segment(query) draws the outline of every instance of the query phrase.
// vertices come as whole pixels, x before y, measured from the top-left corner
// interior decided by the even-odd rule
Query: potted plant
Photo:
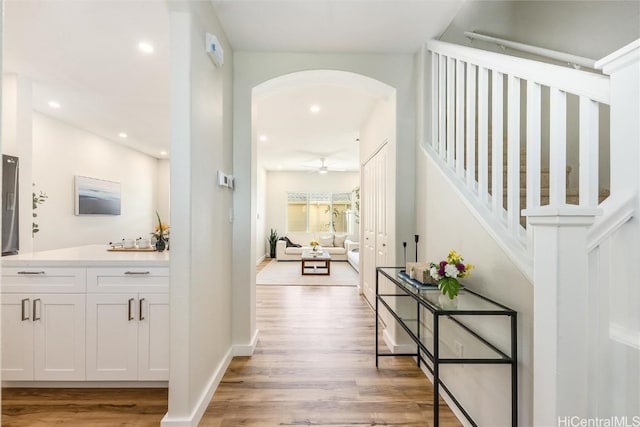
[[[270,234],[268,238],[268,240],[270,248],[270,258],[276,258],[276,248],[278,239],[278,235],[276,230],[272,229],[270,229]]]

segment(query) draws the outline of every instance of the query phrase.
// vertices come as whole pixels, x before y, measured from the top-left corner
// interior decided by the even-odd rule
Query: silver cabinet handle
[[[37,298],[39,299],[34,299],[33,304],[33,321],[36,321],[41,319],[41,318],[37,316],[37,306],[41,299]]]
[[[145,300],[145,298],[140,298],[139,303],[139,320],[141,321],[145,319],[145,318],[143,315],[143,303]]]
[[[16,274],[23,275],[44,275],[45,273],[45,271],[18,271],[18,273]]]
[[[150,273],[150,271],[137,272],[135,271],[127,271],[123,274],[128,275],[149,275]]]
[[[29,300],[30,299],[26,298],[21,300],[21,320],[23,321],[28,320],[30,319],[29,308]],[[25,302],[26,304],[26,310],[25,307]]]
[[[134,318],[132,314],[132,302],[134,302],[134,298],[130,298],[128,301],[128,319],[129,321],[134,320]]]

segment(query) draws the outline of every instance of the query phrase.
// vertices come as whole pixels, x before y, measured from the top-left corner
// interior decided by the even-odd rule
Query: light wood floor
[[[375,368],[374,345],[374,314],[352,287],[274,286],[257,286],[257,325],[260,331],[258,345],[253,357],[234,358],[199,425],[208,427],[265,426],[323,426],[327,427],[398,426],[427,427],[432,425],[432,386],[410,358],[394,357],[381,358],[379,370]],[[167,389],[2,389],[2,426],[157,426],[167,409]],[[445,404],[441,403],[441,427],[460,426]]]
[[[381,357],[379,370],[375,366],[374,343],[374,314],[354,288],[339,287],[285,286],[257,286],[259,342],[254,355],[233,360],[202,420],[201,426],[214,427],[318,426],[333,427],[389,426],[426,427],[432,425],[432,385],[409,357]],[[441,427],[461,425],[442,401],[441,406]]]

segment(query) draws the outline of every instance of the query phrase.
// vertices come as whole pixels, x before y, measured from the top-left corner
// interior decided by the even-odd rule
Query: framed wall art
[[[118,182],[104,180],[81,176],[75,176],[75,215],[121,215],[121,184]]]

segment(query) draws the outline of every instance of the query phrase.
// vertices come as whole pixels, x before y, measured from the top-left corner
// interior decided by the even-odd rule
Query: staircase
[[[540,169],[540,198],[539,202],[540,206],[550,205],[550,170],[547,166]],[[527,202],[526,198],[527,192],[526,185],[527,179],[526,156],[526,152],[522,151],[520,155],[520,169],[519,173],[520,191],[520,206],[527,206]],[[571,174],[572,170],[571,166],[566,165],[566,204],[571,205],[579,205],[579,190],[570,187]],[[506,155],[503,155],[502,171],[503,193],[503,208],[507,207],[507,160]],[[608,189],[600,188],[598,195],[598,202],[601,203],[609,196],[610,192]],[[492,176],[492,146],[488,145],[488,174]],[[526,228],[526,217],[521,215],[520,219],[520,223],[522,227]],[[489,195],[492,196],[492,182],[488,182],[488,189]],[[505,138],[503,146],[503,153],[507,153],[507,142]],[[478,165],[476,160],[476,180],[478,180]],[[489,129],[489,139],[491,139],[491,132]],[[476,142],[476,151],[477,149],[477,140]]]
[[[486,231],[533,285],[533,337],[524,345],[534,350],[532,367],[525,358],[520,360],[533,382],[533,396],[521,404],[532,405],[531,417],[520,421],[522,425],[554,425],[567,413],[585,420],[636,409],[640,388],[631,373],[636,367],[640,347],[638,323],[638,270],[628,266],[640,257],[640,222],[637,216],[640,209],[640,125],[640,38],[594,64],[603,74],[588,72],[436,41],[426,44],[424,73],[430,77],[421,93],[425,93],[424,122],[432,124],[427,135],[428,126],[418,127],[418,135],[425,140],[424,151]],[[610,106],[610,189],[601,188],[599,170],[601,104]],[[577,117],[567,117],[567,95],[579,98]],[[567,164],[567,146],[578,152],[578,170]],[[577,141],[568,141],[566,129],[574,123]],[[549,151],[543,153],[542,121],[547,122],[544,138]],[[627,401],[613,404],[610,397],[622,394]],[[509,284],[499,284],[499,278],[492,285],[508,292]],[[542,168],[542,158],[549,159]],[[590,350],[598,349],[596,358]]]

